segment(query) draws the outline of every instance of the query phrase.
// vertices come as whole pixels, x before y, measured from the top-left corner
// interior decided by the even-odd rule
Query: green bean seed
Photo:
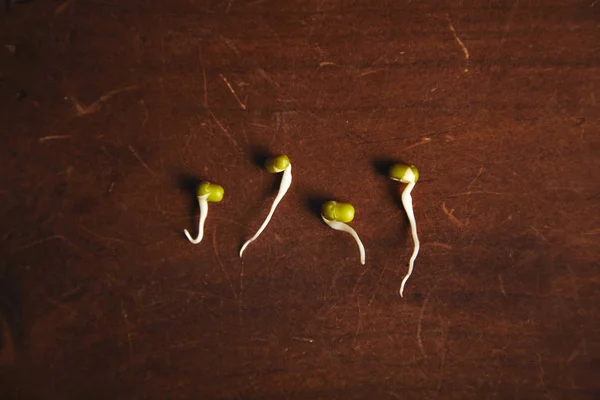
[[[418,170],[415,165],[410,165],[402,164],[398,163],[393,165],[390,169],[388,174],[391,179],[405,183],[416,183],[419,178],[419,174]]]
[[[223,198],[224,194],[224,190],[222,186],[208,182],[201,182],[197,189],[197,196],[199,197],[203,196],[207,196],[207,202],[220,202]]]
[[[281,155],[276,157],[270,158],[265,162],[265,167],[269,173],[278,173],[284,171],[290,164],[289,158],[285,155]]]
[[[326,201],[322,206],[322,215],[329,220],[347,223],[351,222],[354,219],[355,211],[354,207],[348,203],[344,203],[333,201]]]

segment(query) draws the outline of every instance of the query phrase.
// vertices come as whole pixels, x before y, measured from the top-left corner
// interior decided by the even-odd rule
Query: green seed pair
[[[224,189],[222,186],[208,182],[202,182],[198,185],[196,193],[200,210],[198,230],[197,238],[193,238],[187,229],[184,232],[189,241],[194,244],[200,243],[203,238],[204,226],[208,212],[208,203],[212,201],[216,203],[222,201],[224,194]],[[247,246],[258,237],[265,228],[272,216],[276,207],[291,184],[291,164],[289,158],[285,155],[281,155],[276,157],[268,159],[265,163],[265,167],[269,172],[274,173],[284,172],[279,193],[273,204],[271,211],[268,216],[263,225],[254,237],[244,244],[240,252],[240,257]]]

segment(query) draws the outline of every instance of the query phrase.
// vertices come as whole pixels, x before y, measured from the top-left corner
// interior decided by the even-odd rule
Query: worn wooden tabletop
[[[371,0],[245,1],[72,0],[20,2],[0,12],[0,135],[1,258],[0,271],[0,367],[3,398],[36,399],[94,398],[295,399],[589,399],[600,397],[600,157],[600,4],[595,1],[411,1]],[[422,248],[402,299],[397,292],[413,248],[409,227],[399,196],[405,185],[389,180],[384,173],[391,162],[414,163],[421,175],[412,195]],[[260,159],[286,153],[293,164],[293,184],[262,236],[239,258],[240,245],[255,233],[268,212],[280,178],[265,171]],[[357,210],[353,225],[365,244],[368,260],[363,267],[351,236],[329,229],[319,218],[319,205],[327,198],[351,202]],[[183,229],[195,230],[198,217],[193,189],[201,179],[219,183],[226,189],[223,202],[210,204],[204,241],[194,246],[184,238]]]

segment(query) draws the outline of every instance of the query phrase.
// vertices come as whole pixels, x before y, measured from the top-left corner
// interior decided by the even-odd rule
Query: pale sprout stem
[[[411,257],[409,263],[409,268],[407,273],[403,279],[401,285],[399,292],[402,298],[405,285],[407,281],[410,277],[413,271],[415,259],[416,259],[420,248],[420,244],[417,233],[417,228],[414,214],[413,209],[412,201],[411,192],[415,185],[415,183],[413,182],[407,185],[402,194],[401,199],[410,223],[414,245],[414,249]]]
[[[186,228],[184,232],[190,242],[194,244],[197,244],[201,242],[203,238],[203,234],[205,221],[208,213],[208,202],[207,200],[209,195],[207,194],[202,196],[198,196],[198,200],[200,211],[199,215],[198,236],[194,239]]]
[[[326,218],[322,215],[322,219],[327,225],[336,230],[345,232],[350,234],[355,240],[359,248],[360,254],[360,261],[362,265],[364,265],[366,256],[365,253],[365,249],[357,233],[353,228],[346,224],[342,222],[330,220]]]
[[[239,254],[241,258],[244,251],[248,246],[252,242],[257,239],[264,230],[270,221],[278,205],[290,187],[292,182],[292,175],[291,173],[292,169],[291,164],[283,171],[283,174],[280,186],[279,191],[272,205],[269,213],[262,225],[253,237],[246,242],[242,247]]]

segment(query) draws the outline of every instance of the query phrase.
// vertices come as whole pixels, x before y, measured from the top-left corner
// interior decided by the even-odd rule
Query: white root
[[[330,220],[321,215],[322,219],[327,225],[336,230],[345,232],[350,234],[355,240],[359,248],[360,254],[360,261],[362,265],[364,265],[366,256],[365,253],[365,249],[357,233],[353,228],[346,224],[342,222]]]
[[[269,213],[262,225],[253,237],[246,242],[242,247],[239,254],[241,258],[244,251],[248,246],[252,242],[257,239],[264,230],[270,221],[278,205],[290,187],[292,182],[292,176],[291,172],[292,168],[291,163],[283,172],[283,174],[280,186],[279,191],[272,205]]]
[[[199,217],[198,234],[197,238],[193,238],[187,229],[184,232],[190,242],[194,244],[197,244],[201,242],[203,238],[203,234],[205,221],[208,213],[208,202],[207,200],[209,195],[207,194],[202,196],[198,196],[198,200],[200,211]]]
[[[402,298],[405,285],[407,281],[410,277],[413,271],[414,265],[415,260],[418,254],[420,248],[420,244],[417,232],[416,220],[415,220],[412,202],[411,192],[415,185],[413,181],[412,183],[409,183],[403,192],[401,198],[402,202],[410,223],[414,245],[414,249],[411,257],[409,263],[409,268],[407,273],[403,279],[399,292]]]

